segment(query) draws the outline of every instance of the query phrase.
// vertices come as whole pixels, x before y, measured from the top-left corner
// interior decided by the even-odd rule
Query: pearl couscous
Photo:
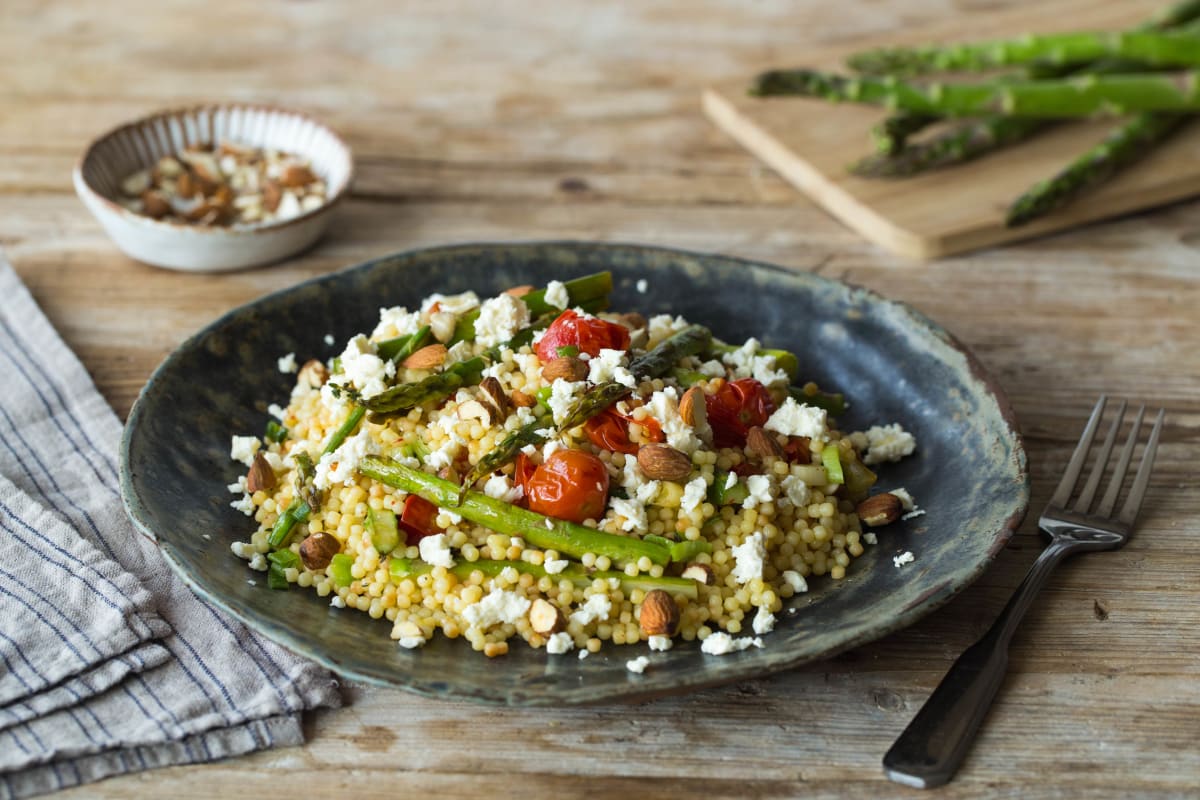
[[[866,498],[875,475],[865,466],[912,454],[916,441],[898,425],[845,435],[833,425],[842,398],[796,383],[797,362],[791,353],[764,348],[756,339],[730,346],[677,316],[603,313],[612,278],[605,273],[532,291],[524,286],[484,300],[471,293],[427,298],[418,309],[383,308],[374,331],[351,338],[337,358],[298,365],[294,354],[280,354],[278,367],[298,378],[286,406],[273,405],[265,435],[232,437],[231,457],[250,468],[230,489],[258,527],[232,550],[267,575],[271,588],[304,587],[340,607],[387,619],[399,647],[419,648],[435,636],[462,637],[488,657],[505,654],[514,636],[552,655],[596,652],[607,642],[667,650],[676,641],[702,640],[704,653],[721,654],[762,645],[786,602],[817,577],[841,580],[866,543],[859,506],[870,501],[870,524],[887,524],[903,511],[896,496]]]

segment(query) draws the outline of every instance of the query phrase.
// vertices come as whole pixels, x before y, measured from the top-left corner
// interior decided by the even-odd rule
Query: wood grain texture
[[[877,108],[802,98],[753,98],[745,93],[756,71],[703,91],[701,103],[706,115],[719,127],[841,221],[870,240],[897,253],[922,260],[1024,239],[1168,203],[1200,193],[1200,125],[1190,123],[1137,164],[1071,205],[1024,226],[1009,229],[1004,223],[1008,205],[1034,184],[1060,171],[1086,150],[1098,143],[1120,122],[1101,120],[1059,125],[1019,145],[951,169],[933,170],[904,179],[873,179],[852,175],[846,167],[870,152],[866,132],[889,113]],[[983,24],[991,38],[1078,28],[1083,17],[1089,29],[1124,29],[1143,21],[1159,4],[1133,2],[1098,4],[1047,3],[1018,13],[1000,12],[989,18],[951,17],[935,28],[895,38],[894,43],[965,41]],[[826,65],[845,74],[844,56],[864,46],[858,40],[837,50],[806,54],[802,64],[795,61],[764,63],[761,68]]]
[[[915,0],[906,3],[848,0],[831,9],[820,0],[633,4],[551,3],[357,3],[211,0],[207,5],[8,1],[0,15],[0,243],[55,325],[123,416],[154,366],[186,336],[233,306],[294,282],[402,248],[461,241],[554,238],[637,241],[758,258],[867,286],[924,311],[969,344],[1008,394],[1027,438],[1036,510],[1045,504],[1097,393],[1166,404],[1167,427],[1140,532],[1124,550],[1069,561],[1056,575],[1015,640],[1011,673],[962,773],[939,797],[1195,797],[1200,781],[1200,549],[1200,497],[1195,468],[1200,425],[1200,203],[1190,202],[1013,246],[916,265],[867,243],[808,201],[704,118],[696,100],[702,88],[739,79],[760,67],[874,42],[935,38],[948,28],[984,36],[998,15],[1049,28],[1116,19],[1126,0]],[[986,628],[1042,545],[1030,519],[984,577],[949,605],[911,628],[827,662],[761,680],[643,705],[528,711],[436,702],[393,691],[347,686],[347,708],[310,716],[307,745],[214,764],[141,773],[62,793],[68,798],[208,798],[216,796],[521,796],[534,800],[565,797],[864,798],[922,796],[884,781],[878,760],[958,653]],[[163,107],[221,97],[278,102],[310,111],[343,133],[356,153],[359,181],[320,246],[272,268],[220,276],[184,275],[146,267],[121,257],[70,191],[69,170],[89,139],[122,120]],[[198,35],[200,19],[220,20],[220,36]]]

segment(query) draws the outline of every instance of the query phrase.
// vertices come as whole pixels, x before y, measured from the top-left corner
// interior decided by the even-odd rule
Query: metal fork
[[[918,788],[933,788],[949,782],[961,764],[1004,678],[1012,635],[1055,566],[1070,554],[1119,548],[1128,540],[1146,492],[1165,413],[1160,409],[1143,451],[1134,482],[1118,514],[1112,515],[1131,461],[1146,408],[1139,408],[1102,499],[1093,509],[1093,502],[1121,426],[1126,406],[1122,400],[1091,471],[1074,504],[1068,505],[1075,490],[1106,406],[1106,397],[1100,396],[1063,477],[1037,525],[1051,540],[989,631],[979,641],[964,652],[883,758],[884,771],[891,780]]]

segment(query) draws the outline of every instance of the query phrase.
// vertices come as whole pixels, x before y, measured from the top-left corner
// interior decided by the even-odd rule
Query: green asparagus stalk
[[[921,144],[909,145],[894,155],[872,154],[849,166],[850,172],[864,177],[879,178],[901,178],[943,167],[966,162],[1009,145],[1025,140],[1054,122],[1042,119],[994,115],[967,121]]]
[[[310,509],[318,509],[321,505],[320,493],[315,486],[315,468],[311,458],[306,451],[300,450],[295,454],[294,459],[296,465],[295,488],[296,496],[302,500]]]
[[[1156,12],[1142,29],[1149,29],[1160,30],[1172,28],[1192,21],[1200,17],[1200,0],[1182,0]]]
[[[272,549],[276,549],[286,544],[295,525],[308,519],[311,509],[304,501],[297,497],[292,502],[278,517],[268,537],[268,543]]]
[[[501,468],[514,459],[524,446],[544,444],[552,435],[581,425],[633,391],[632,387],[616,382],[607,382],[590,388],[577,400],[562,422],[556,428],[543,419],[536,420],[510,433],[478,461],[464,480],[462,486],[464,491],[484,476]],[[650,351],[630,362],[629,371],[639,380],[658,377],[666,373],[681,359],[708,349],[712,345],[711,333],[701,326],[693,325],[670,336]]]
[[[876,152],[885,156],[893,156],[904,151],[910,137],[941,120],[940,115],[905,111],[890,115],[872,127],[870,133]]]
[[[1009,209],[1006,221],[1007,227],[1018,227],[1067,204],[1083,192],[1105,181],[1122,169],[1143,157],[1158,143],[1176,131],[1188,117],[1182,115],[1146,113],[1138,115],[1114,130],[1099,144],[1089,150],[1056,175],[1037,184],[1017,199]]]
[[[1109,75],[1083,75],[1066,79],[1010,82],[991,81],[969,84],[935,83],[921,85],[895,79],[866,76],[855,78],[806,69],[768,71],[759,76],[751,93],[761,96],[792,95],[818,97],[833,101],[850,101],[950,116],[969,116],[994,113],[1043,118],[1072,118],[1120,115],[1144,111],[1177,112],[1200,111],[1200,72]]]
[[[671,559],[668,548],[638,538],[605,533],[572,522],[551,518],[501,501],[479,492],[467,491],[459,504],[460,487],[452,482],[379,456],[367,456],[359,463],[359,471],[370,478],[421,497],[441,508],[448,509],[475,523],[500,533],[519,537],[536,547],[553,550],[578,558],[589,552],[622,564],[635,562],[645,556],[656,564],[665,565]]]
[[[406,358],[418,349],[426,344],[430,337],[431,327],[425,324],[412,334],[405,335],[379,342],[377,346],[377,355],[385,361],[390,360],[394,362],[399,362]]]
[[[649,575],[630,576],[620,571],[591,571],[579,564],[572,563],[559,573],[550,573],[542,566],[521,561],[479,559],[473,562],[460,561],[448,570],[461,580],[466,581],[476,569],[489,577],[494,577],[510,567],[519,573],[531,575],[536,578],[549,577],[555,581],[568,580],[580,588],[585,588],[597,579],[616,579],[627,592],[638,588],[645,592],[658,589],[693,599],[698,598],[698,588],[696,582],[688,579],[665,576],[656,578]],[[428,573],[433,570],[433,566],[418,559],[400,558],[394,557],[389,559],[389,575],[394,582]]]
[[[1127,31],[1123,32],[1080,32],[1044,35],[1029,35],[1018,38],[965,44],[877,49],[854,54],[846,61],[854,70],[873,75],[911,75],[942,71],[981,71],[1010,66],[1022,66],[1039,63],[1060,66],[1084,64],[1102,59],[1119,59],[1154,68],[1200,66],[1200,37],[1186,32]]]

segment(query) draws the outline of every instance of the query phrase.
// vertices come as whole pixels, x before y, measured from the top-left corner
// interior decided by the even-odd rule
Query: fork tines
[[[1093,502],[1121,427],[1127,404],[1123,399],[1119,404],[1106,436],[1100,446],[1092,469],[1071,510],[1077,513],[1106,517],[1111,516],[1131,462],[1145,413],[1145,405],[1139,407],[1099,505],[1092,509]],[[1050,502],[1052,506],[1066,509],[1087,459],[1107,404],[1107,397],[1102,395],[1096,404],[1064,474]],[[1142,504],[1155,456],[1164,417],[1164,410],[1159,408],[1154,425],[1143,449],[1141,462],[1129,493],[1116,519],[1131,526]]]

